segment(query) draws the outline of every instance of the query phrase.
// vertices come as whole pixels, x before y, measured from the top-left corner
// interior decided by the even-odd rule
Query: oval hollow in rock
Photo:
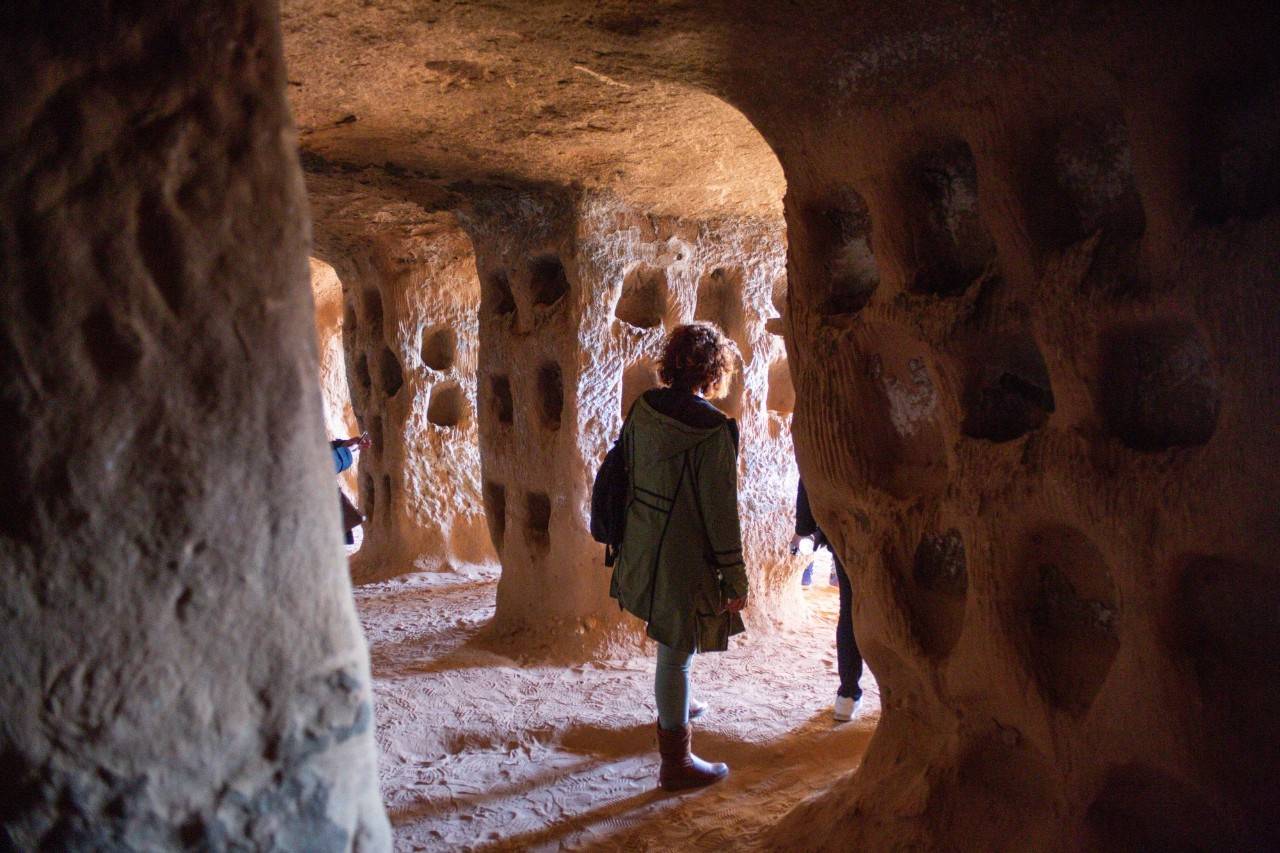
[[[443,372],[452,369],[456,359],[457,341],[457,335],[453,328],[447,327],[439,327],[424,335],[422,351],[422,360],[425,366],[431,369]]]
[[[923,537],[915,553],[913,563],[913,578],[916,584],[926,590],[953,597],[965,597],[968,586],[966,553],[963,539],[959,532],[953,528],[939,535]]]
[[[355,368],[356,376],[356,384],[363,394],[367,394],[372,388],[372,379],[369,367],[367,354],[361,353],[356,360]]]
[[[493,313],[500,316],[514,314],[516,310],[516,304],[513,292],[506,271],[499,270],[492,273],[486,278],[485,298]]]
[[[669,312],[669,296],[666,272],[662,269],[639,265],[632,269],[624,279],[621,293],[614,314],[619,320],[637,328],[648,329],[663,325]]]
[[[1190,190],[1195,201],[1197,218],[1214,226],[1234,218],[1257,219],[1280,205],[1280,79],[1270,75],[1254,74],[1245,79],[1221,78],[1207,82],[1202,93],[1192,155]]]
[[[537,376],[537,384],[539,411],[542,424],[548,429],[555,430],[560,427],[564,398],[563,382],[561,369],[558,363],[548,362],[539,368]]]
[[[976,164],[968,144],[960,140],[955,140],[919,154],[910,167],[911,184],[917,200],[921,222],[916,272],[910,288],[917,292],[944,296],[961,292],[980,276],[995,257],[995,244],[979,217],[979,201]]]
[[[548,255],[535,259],[530,265],[530,288],[534,306],[550,306],[559,301],[569,290],[569,285],[563,264],[556,255]]]
[[[826,291],[820,298],[818,311],[825,316],[855,315],[870,301],[881,281],[871,242],[872,220],[867,203],[861,194],[846,188],[828,205],[818,205],[808,210],[805,221],[814,249],[826,274]]]
[[[379,369],[381,382],[384,393],[389,397],[394,397],[404,384],[403,373],[399,359],[390,348],[384,346],[379,359]]]
[[[941,820],[937,826],[939,850],[1031,850],[1038,846],[1037,840],[1047,837],[1058,827],[1059,798],[1055,789],[1055,770],[1046,758],[1029,744],[1016,729],[998,727],[995,731],[976,736],[962,750],[955,768],[940,780],[930,797],[927,814]]]
[[[486,480],[483,486],[483,497],[486,519],[488,523],[491,537],[495,550],[501,551],[505,537],[506,523],[506,490],[504,486],[498,483]]]
[[[432,387],[427,410],[427,418],[430,423],[443,427],[456,427],[465,428],[469,422],[469,407],[465,392],[455,381],[438,384]]]
[[[984,439],[999,443],[1015,439],[1044,425],[1055,408],[1055,401],[1047,368],[1036,342],[1028,335],[1016,335],[985,342],[974,355],[964,396],[965,417],[962,426],[963,435],[973,438]]]
[[[545,493],[539,492],[528,492],[526,496],[526,525],[525,529],[527,542],[531,550],[538,555],[544,553],[549,549],[550,541],[549,531],[551,511],[551,504],[549,496]]]
[[[381,456],[384,449],[383,419],[381,415],[374,415],[370,422],[370,426],[371,448],[376,456]]]
[[[780,275],[774,279],[771,289],[771,303],[776,313],[776,315],[780,317],[785,315],[788,289],[788,279],[786,275]]]
[[[1233,828],[1208,802],[1203,793],[1154,768],[1138,764],[1128,764],[1109,769],[1102,787],[1085,814],[1085,827],[1093,850],[1140,851],[1196,851],[1245,849]]]
[[[933,350],[896,324],[863,321],[853,330],[851,351],[847,357],[832,359],[822,383],[815,390],[824,402],[818,413],[827,429],[837,430],[847,437],[843,444],[851,464],[868,485],[901,499],[939,493],[946,488],[951,464],[944,427],[940,383],[933,368]]]
[[[1220,408],[1219,384],[1210,355],[1195,326],[1184,321],[1145,321],[1114,329],[1103,337],[1100,366],[1100,405],[1106,426],[1126,447],[1141,451],[1158,451],[1176,447],[1206,444],[1215,432]]]
[[[1114,117],[1109,122],[1082,117],[1059,128],[1055,142],[1052,146],[1054,182],[1070,204],[1069,219],[1059,227],[1067,239],[1058,241],[1062,245],[1071,240],[1084,238],[1100,229],[1106,229],[1111,236],[1121,239],[1137,239],[1145,229],[1145,214],[1135,185],[1126,127],[1122,118]]]
[[[361,487],[360,492],[364,502],[364,515],[368,518],[372,516],[376,506],[374,486],[374,481],[371,474],[367,473],[362,474],[360,479]]]
[[[1026,664],[1051,706],[1079,715],[1087,710],[1100,690],[1119,649],[1120,614],[1115,583],[1101,552],[1083,533],[1067,526],[1051,526],[1032,534],[1025,549],[1014,614],[1016,642]]]
[[[512,424],[514,417],[514,409],[510,381],[506,375],[492,376],[490,382],[491,397],[494,413],[499,423],[504,424]]]
[[[951,528],[939,534],[922,536],[911,560],[909,571],[899,572],[903,579],[903,603],[909,613],[909,623],[912,634],[925,654],[934,659],[945,657],[955,646],[963,629],[968,586],[967,565],[964,541],[958,530]],[[901,565],[895,553],[892,564]]]

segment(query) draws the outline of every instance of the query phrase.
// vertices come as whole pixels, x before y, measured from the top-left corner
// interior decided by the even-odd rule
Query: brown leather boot
[[[675,791],[706,786],[722,780],[728,775],[729,769],[725,763],[708,763],[691,754],[691,727],[687,726],[671,732],[657,726],[659,750],[662,759],[659,782],[661,788],[668,791]]]

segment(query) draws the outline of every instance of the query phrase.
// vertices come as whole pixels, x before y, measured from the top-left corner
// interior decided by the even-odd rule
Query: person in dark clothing
[[[852,718],[855,707],[861,696],[859,682],[864,665],[856,643],[852,623],[852,591],[850,581],[835,550],[830,548],[839,588],[839,612],[836,630],[837,662],[839,685],[832,715],[837,722],[845,722]],[[800,481],[797,489],[795,535],[792,540],[792,552],[796,552],[801,541],[808,538],[816,548],[830,545],[813,517],[804,483]]]
[[[336,473],[342,473],[354,464],[354,456],[353,449],[362,450],[370,446],[370,439],[367,433],[363,433],[359,436],[343,439],[335,439],[330,442]],[[354,545],[354,529],[364,521],[363,516],[339,489],[341,512],[345,544]]]
[[[661,761],[659,785],[669,791],[705,786],[725,778],[727,765],[703,761],[691,752],[691,719],[701,708],[691,708],[689,674],[694,654],[727,650],[730,637],[745,630],[740,613],[747,606],[749,587],[743,557],[737,494],[738,426],[707,400],[721,394],[734,367],[732,344],[713,324],[695,323],[676,327],[667,338],[661,364],[662,387],[645,392],[632,406],[621,433],[628,474],[628,498],[625,528],[611,582],[611,594],[623,608],[645,622],[647,634],[659,643],[653,687],[658,714],[657,737]]]

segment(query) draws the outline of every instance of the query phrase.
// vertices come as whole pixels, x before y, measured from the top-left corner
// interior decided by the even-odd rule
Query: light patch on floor
[[[477,636],[493,612],[497,568],[475,566],[452,573],[420,573],[357,589],[356,598],[371,651],[376,693],[382,793],[394,827],[397,850],[757,850],[756,834],[801,800],[820,792],[856,766],[880,715],[880,696],[869,671],[863,677],[864,696],[853,723],[834,724],[829,713],[836,689],[834,632],[838,596],[819,567],[807,597],[811,614],[804,623],[774,637],[735,639],[730,652],[694,659],[694,693],[712,707],[695,729],[695,752],[731,764],[728,781],[701,791],[673,795],[658,791],[652,691],[653,656],[592,662],[569,667],[526,665],[478,647]]]

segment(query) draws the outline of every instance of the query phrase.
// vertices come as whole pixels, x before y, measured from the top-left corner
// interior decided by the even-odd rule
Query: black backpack
[[[597,473],[593,484],[591,498],[590,531],[594,540],[605,545],[605,567],[614,566],[623,539],[628,493],[628,468],[621,434],[606,455]]]

